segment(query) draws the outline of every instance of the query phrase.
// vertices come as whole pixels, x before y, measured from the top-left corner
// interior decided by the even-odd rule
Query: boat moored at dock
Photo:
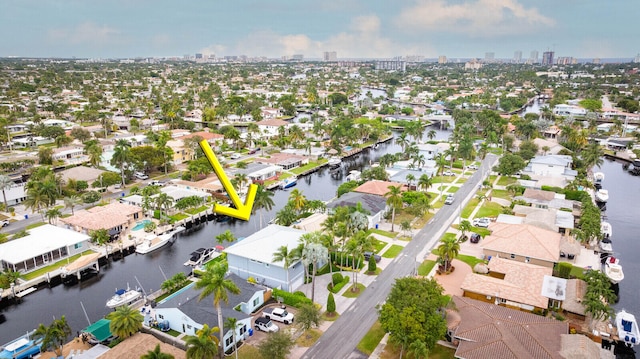
[[[0,359],[16,359],[31,358],[40,353],[42,340],[36,340],[32,339],[35,332],[34,330],[0,347]]]
[[[634,315],[624,310],[622,310],[616,314],[615,320],[619,339],[629,346],[633,346],[638,345],[640,338],[640,330],[638,329],[638,325]]]
[[[295,176],[291,176],[293,177],[289,177],[283,180],[280,185],[281,189],[286,189],[295,186],[297,183],[297,177]]]
[[[127,304],[129,304],[139,299],[142,294],[138,289],[130,289],[128,286],[127,289],[116,289],[115,293],[106,303],[107,308],[115,308]]]

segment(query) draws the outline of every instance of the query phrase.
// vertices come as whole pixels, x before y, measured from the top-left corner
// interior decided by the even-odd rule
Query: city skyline
[[[335,52],[338,59],[361,58],[390,58],[398,56],[420,56],[426,58],[482,58],[488,53],[494,53],[496,59],[511,59],[518,50],[523,53],[553,51],[557,57],[596,58],[632,58],[639,52],[634,37],[634,13],[627,10],[635,5],[632,0],[621,0],[605,5],[591,1],[509,0],[419,0],[375,3],[362,0],[331,0],[315,3],[286,0],[270,3],[247,0],[217,3],[195,1],[180,4],[165,0],[155,1],[142,0],[131,2],[120,0],[93,2],[77,0],[5,0],[0,18],[0,29],[6,35],[0,42],[0,57],[70,57],[111,58],[179,56],[196,53],[221,57],[235,55],[278,58],[302,54],[305,59],[322,59],[326,52]]]

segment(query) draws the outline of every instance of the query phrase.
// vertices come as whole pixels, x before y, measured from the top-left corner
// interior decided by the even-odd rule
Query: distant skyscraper
[[[542,64],[543,65],[553,65],[554,63],[554,52],[552,51],[545,51],[544,53],[543,51]]]
[[[532,62],[533,64],[538,63],[538,51],[536,50],[534,50],[532,51],[531,52],[529,60],[531,64]]]
[[[328,52],[324,52],[323,56],[323,60],[326,61],[337,61],[337,55],[336,51],[332,51]]]
[[[302,54],[294,54],[292,57],[292,59],[298,61],[302,61],[304,59],[304,55]]]
[[[522,51],[515,51],[514,53],[514,57],[513,59],[514,63],[521,63],[522,59]]]
[[[385,60],[381,61],[376,61],[375,64],[375,69],[378,70],[387,70],[402,71],[402,72],[406,71],[406,63],[405,61],[397,60]]]
[[[203,54],[201,53],[196,53],[195,55],[195,59],[201,59],[203,58]]]
[[[638,53],[634,59],[634,63],[640,63],[640,52],[639,55]]]
[[[489,63],[494,62],[495,58],[495,53],[493,52],[486,52],[485,55],[485,62]]]
[[[440,64],[446,64],[447,62],[447,57],[443,55],[441,55],[440,57],[439,55],[438,62]]]

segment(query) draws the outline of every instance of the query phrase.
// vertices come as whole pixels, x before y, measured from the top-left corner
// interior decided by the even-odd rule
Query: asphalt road
[[[358,298],[329,328],[312,347],[307,350],[302,358],[315,358],[319,359],[334,358],[368,358],[355,347],[376,321],[378,317],[377,307],[384,302],[396,278],[405,277],[414,273],[417,262],[421,262],[425,256],[436,244],[441,237],[475,193],[478,186],[485,178],[497,161],[498,157],[490,154],[485,159],[480,167],[462,187],[456,193],[456,202],[452,205],[446,205],[442,207],[428,224],[419,231],[403,250],[381,273]]]

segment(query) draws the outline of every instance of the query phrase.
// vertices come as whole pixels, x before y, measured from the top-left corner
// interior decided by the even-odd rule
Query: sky
[[[106,58],[181,56],[198,53],[218,56],[245,55],[250,57],[265,56],[272,59],[301,53],[306,59],[321,58],[324,51],[336,51],[338,59],[369,58],[387,58],[412,55],[434,58],[443,55],[449,58],[484,58],[487,52],[493,52],[496,58],[513,58],[515,51],[521,51],[525,60],[532,51],[555,51],[555,56],[570,56],[580,58],[633,58],[640,50],[638,0],[315,0],[0,0],[0,56]]]

